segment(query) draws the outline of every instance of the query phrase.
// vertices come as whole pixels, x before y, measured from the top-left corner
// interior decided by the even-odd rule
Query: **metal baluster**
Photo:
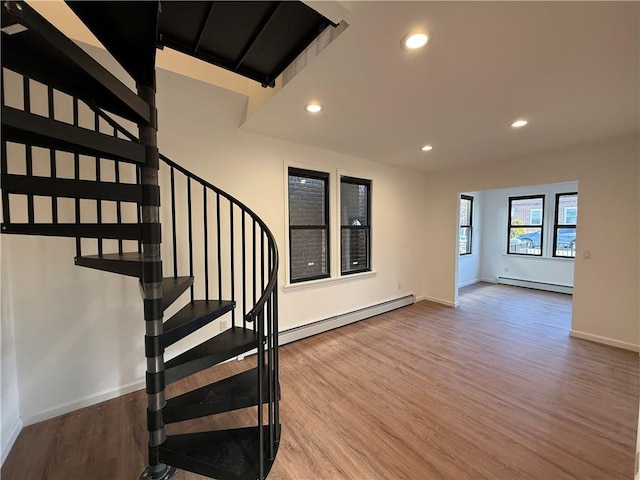
[[[259,315],[254,318],[254,329],[257,322],[258,338],[257,354],[258,372],[258,396],[259,400],[258,407],[258,412],[259,444],[259,479],[264,479],[264,450],[263,407],[263,402],[264,362],[264,349],[262,340],[264,335],[263,314],[262,310]],[[254,237],[254,245],[255,243],[255,235]]]
[[[171,204],[172,226],[172,232],[173,264],[173,270],[174,278],[178,276],[177,253],[177,244],[176,239],[177,237],[176,228],[175,187],[174,169],[175,168],[171,167],[170,172],[171,196]]]
[[[204,219],[204,270],[205,280],[205,298],[208,302],[209,298],[209,273],[208,250],[208,229],[207,206],[207,197],[206,186],[203,185],[203,197]]]
[[[235,264],[234,231],[234,215],[233,202],[229,199],[230,213],[230,249],[231,261],[230,265],[231,277],[231,300],[235,303]],[[231,310],[232,323],[232,327],[235,327],[235,308]]]
[[[8,174],[7,146],[7,142],[3,140],[1,141],[0,164],[0,171],[2,175]],[[9,224],[11,223],[10,219],[9,196],[5,189],[2,189],[3,220],[4,223]],[[4,69],[0,66],[0,100],[3,107],[5,103],[4,98]]]
[[[269,458],[273,460],[275,453],[274,449],[275,443],[273,417],[274,387],[273,382],[273,374],[272,370],[273,366],[273,338],[272,340],[273,330],[272,328],[271,295],[266,303],[267,319],[267,363],[268,405],[268,415],[269,437]],[[268,258],[269,272],[273,271],[272,260],[272,253],[270,247],[268,250]]]
[[[29,77],[23,76],[23,88],[24,110],[26,112],[31,112],[30,84]],[[32,145],[25,145],[26,175],[30,177],[33,176],[33,166]],[[27,203],[28,223],[31,224],[35,223],[34,204],[34,199],[32,194],[27,194]]]
[[[242,226],[241,230],[242,234],[242,292],[243,314],[243,329],[246,329],[246,276],[247,272],[246,265],[246,225],[245,212],[246,211],[242,210]]]
[[[10,215],[9,200],[9,196],[6,189],[2,189],[3,220],[6,225],[11,223]],[[0,167],[2,175],[8,174],[7,148],[7,142],[4,140],[2,140],[1,145],[1,150]]]
[[[55,119],[54,102],[54,92],[52,87],[48,86],[47,92],[48,100],[48,111],[50,119]],[[55,149],[51,148],[49,149],[50,155],[50,176],[53,180],[57,177],[56,164]],[[53,225],[58,223],[58,207],[57,196],[52,195],[51,198],[52,220]]]
[[[252,277],[253,283],[253,306],[255,306],[257,301],[257,255],[256,248],[257,250],[256,233],[256,221],[257,220],[253,219],[252,230]],[[253,327],[254,333],[256,330],[256,324],[257,318],[254,317]]]
[[[120,184],[120,162],[117,160],[114,161],[114,166],[115,182]],[[122,223],[122,215],[121,202],[119,199],[116,203],[116,215],[117,223],[120,224]],[[121,256],[123,253],[123,243],[122,239],[118,239],[118,252]],[[114,126],[113,131],[113,135],[116,139],[118,136],[118,131]]]
[[[137,211],[137,222],[139,226],[142,222],[141,211],[142,206],[138,204]],[[136,183],[137,185],[141,185],[140,173],[140,169],[141,167],[136,166]],[[138,240],[138,253],[142,253],[142,242]]]
[[[193,243],[192,220],[191,195],[191,179],[187,176],[187,194],[188,222],[188,232],[189,254],[189,275],[193,278]],[[194,301],[194,285],[192,284],[190,288],[190,293],[191,301]]]
[[[79,129],[79,102],[77,97],[73,97],[73,125]],[[74,151],[74,179],[79,181],[80,177],[80,158],[78,153]],[[77,224],[81,224],[81,215],[80,213],[81,207],[80,198],[75,198],[75,221]],[[79,258],[81,255],[81,241],[80,237],[76,237],[76,254]]]
[[[101,178],[101,174],[100,170],[101,166],[100,163],[101,163],[100,159],[97,155],[94,160],[96,161],[95,168],[96,182],[100,182]],[[96,200],[97,214],[97,223],[102,225],[102,201],[99,199]],[[98,112],[94,112],[94,131],[99,132],[99,117],[97,113]],[[98,250],[98,254],[102,256],[103,250],[103,241],[102,237],[97,239]]]
[[[220,217],[221,219],[220,210],[220,194],[216,192],[216,198],[217,222],[216,226],[217,230],[217,253],[218,275],[218,299],[221,300],[222,298],[222,268],[221,245],[221,232]]]
[[[279,331],[278,316],[278,287],[277,276],[272,294],[273,302],[273,329],[274,333],[273,342],[273,360],[274,382],[275,393],[274,412],[274,421],[276,432],[276,442],[280,441],[279,412],[279,374],[278,365],[279,361],[278,356]]]

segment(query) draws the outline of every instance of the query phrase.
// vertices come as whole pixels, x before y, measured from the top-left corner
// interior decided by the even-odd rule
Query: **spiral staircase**
[[[134,92],[24,2],[4,2],[2,9],[2,136],[1,169],[3,214],[2,233],[76,238],[75,265],[138,278],[144,305],[148,444],[148,465],[139,478],[158,480],[171,478],[177,468],[220,479],[264,479],[276,456],[280,437],[278,363],[278,254],[275,239],[267,226],[248,206],[159,153],[157,146],[158,113],[155,107],[155,49],[169,47],[273,87],[276,78],[331,22],[300,2],[186,2],[68,2],[69,6],[137,84]],[[164,396],[167,385],[242,354],[256,353],[254,368],[171,398]],[[239,409],[254,409],[255,426],[171,435],[171,424]],[[221,324],[220,333],[177,355],[172,346],[215,321]],[[34,112],[34,86],[46,89],[47,115]],[[5,100],[6,80],[10,75],[14,89],[11,102]],[[44,154],[48,174],[34,167]],[[171,308],[177,312],[165,320],[164,311]],[[64,160],[71,160],[72,168],[63,171]],[[86,179],[87,164],[92,178]]]

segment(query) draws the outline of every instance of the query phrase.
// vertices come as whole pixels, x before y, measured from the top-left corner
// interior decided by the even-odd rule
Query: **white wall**
[[[280,271],[281,284],[285,278],[286,256],[285,186],[286,176],[285,163],[302,164],[332,172],[343,170],[372,180],[372,257],[375,274],[363,278],[351,277],[334,281],[320,281],[311,288],[304,285],[285,289],[280,297],[280,328],[286,329],[305,324],[410,293],[420,295],[421,279],[424,273],[415,262],[424,246],[422,242],[422,211],[425,175],[412,171],[368,161],[363,159],[245,132],[232,128],[215,128],[210,117],[218,109],[216,100],[212,96],[218,88],[172,73],[163,72],[158,78],[158,110],[162,112],[159,141],[163,153],[246,203],[268,224],[276,237],[281,256]],[[163,93],[189,91],[188,101],[181,95]],[[334,241],[333,259],[338,257],[337,241]],[[300,121],[307,121],[303,111]]]
[[[592,339],[611,342],[627,348],[639,348],[640,336],[638,292],[640,288],[639,275],[640,247],[637,233],[640,227],[639,175],[640,149],[638,135],[632,135],[622,138],[595,142],[518,158],[511,158],[428,175],[425,210],[426,225],[439,225],[440,228],[426,229],[424,257],[428,269],[424,285],[426,296],[451,304],[457,300],[456,269],[457,201],[460,192],[577,181],[580,189],[579,210],[580,240],[575,264],[572,329]],[[629,232],[624,249],[618,241],[619,232]],[[587,260],[582,257],[584,250],[591,251],[591,259]]]
[[[545,255],[551,255],[550,247],[553,241],[553,218],[555,194],[578,191],[578,186],[576,182],[484,191],[483,205],[484,231],[482,246],[482,267],[480,275],[484,281],[495,282],[498,276],[569,286],[573,286],[574,268],[574,260],[566,258],[556,258]],[[507,242],[508,200],[509,196],[531,195],[543,193],[546,197],[545,201],[544,230],[545,234],[544,243],[545,252],[543,257],[530,257],[518,255],[507,255]]]
[[[485,226],[484,206],[484,192],[464,192],[463,195],[467,195],[473,197],[472,226],[472,254],[458,255],[458,266],[457,283],[458,287],[469,285],[477,282],[481,280],[481,267]]]
[[[425,175],[363,159],[244,132],[236,129],[246,110],[246,97],[172,73],[158,71],[159,144],[163,153],[243,201],[262,217],[274,232],[282,255],[286,226],[284,216],[284,162],[291,160],[334,170],[343,169],[373,178],[373,252],[375,275],[335,282],[328,282],[313,288],[282,291],[280,298],[280,328],[286,329],[357,309],[411,293],[420,296],[424,271],[416,260],[424,247],[422,223]],[[142,387],[144,375],[143,326],[142,304],[136,279],[74,266],[74,240],[38,237],[4,236],[2,272],[12,288],[2,288],[3,312],[3,343],[6,327],[15,329],[14,349],[16,356],[20,412],[26,425],[44,419]],[[280,266],[280,278],[284,279],[285,262],[283,257]],[[6,354],[3,344],[3,375]]]

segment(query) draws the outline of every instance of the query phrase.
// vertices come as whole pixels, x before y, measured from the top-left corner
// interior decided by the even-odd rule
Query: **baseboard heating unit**
[[[573,294],[573,287],[568,285],[564,285],[544,282],[532,281],[499,276],[496,283],[501,284],[515,286],[548,291],[567,294]]]
[[[343,314],[324,319],[308,324],[281,331],[278,337],[281,345],[298,340],[321,333],[391,311],[415,303],[415,296],[412,294],[406,296],[384,302]]]

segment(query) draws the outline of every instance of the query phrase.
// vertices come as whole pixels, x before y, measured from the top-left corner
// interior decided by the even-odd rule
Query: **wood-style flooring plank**
[[[275,480],[324,479],[601,479],[632,479],[640,386],[638,354],[569,337],[571,296],[504,286],[479,284],[461,289],[459,308],[423,302],[287,345],[280,349],[282,441],[269,478]],[[1,471],[4,480],[135,479],[144,466],[146,453],[145,394],[141,391],[24,428]],[[170,434],[251,425],[257,417],[255,407],[168,426]],[[253,367],[253,358],[238,362],[229,362],[169,386],[169,397]],[[202,479],[197,475],[179,471],[175,480]]]

